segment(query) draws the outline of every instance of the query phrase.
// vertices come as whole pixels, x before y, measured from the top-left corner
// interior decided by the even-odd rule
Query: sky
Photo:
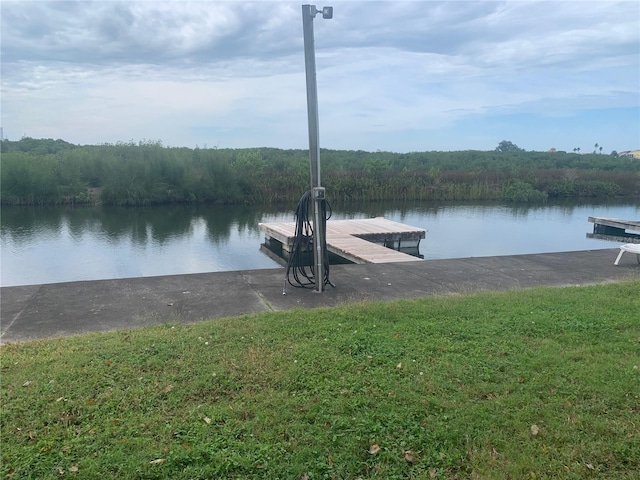
[[[528,150],[593,151],[596,143],[606,152],[640,149],[640,1],[366,1],[326,1],[335,8],[333,19],[314,18],[320,146],[329,149],[406,152],[423,151],[492,150],[504,139]],[[60,138],[78,145],[153,140],[168,146],[234,148],[309,148],[301,2],[281,1],[11,1],[1,0],[1,124],[4,138]]]

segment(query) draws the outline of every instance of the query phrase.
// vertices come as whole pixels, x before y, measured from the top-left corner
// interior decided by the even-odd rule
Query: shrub
[[[505,188],[503,195],[504,200],[512,202],[542,202],[546,201],[548,197],[547,193],[536,189],[529,183],[518,180],[516,180]]]

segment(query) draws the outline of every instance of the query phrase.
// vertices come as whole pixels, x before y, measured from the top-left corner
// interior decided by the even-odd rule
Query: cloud
[[[214,63],[225,59],[250,56],[264,56],[273,51],[281,51],[286,43],[288,51],[296,47],[296,43],[288,43],[294,32],[286,30],[294,16],[299,24],[299,13],[294,14],[293,5],[268,2],[134,2],[112,1],[41,2],[2,2],[2,17],[4,61],[50,61],[107,65],[123,63],[162,64],[188,64],[196,62]]]
[[[170,144],[189,145],[219,142],[226,146],[256,146],[305,147],[306,138],[306,105],[300,4],[293,2],[130,2],[126,1],[26,2],[2,1],[2,123],[5,133],[60,137],[79,143],[160,137]],[[330,147],[372,148],[383,137],[396,146],[409,136],[431,138],[439,135],[444,148],[457,148],[454,138],[444,139],[458,124],[470,128],[467,120],[499,115],[573,116],[592,109],[639,108],[640,56],[640,6],[635,2],[564,1],[560,2],[427,1],[361,2],[334,2],[334,19],[314,21],[322,137]],[[530,130],[531,144],[543,142]],[[489,145],[469,144],[467,148],[485,148]]]

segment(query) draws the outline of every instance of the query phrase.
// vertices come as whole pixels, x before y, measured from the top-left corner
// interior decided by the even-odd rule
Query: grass
[[[640,479],[640,281],[601,286],[545,289],[345,306],[340,308],[272,313],[187,325],[164,325],[150,328],[2,346],[1,424],[3,478],[56,478],[191,479],[236,478],[302,479],[487,478]]]

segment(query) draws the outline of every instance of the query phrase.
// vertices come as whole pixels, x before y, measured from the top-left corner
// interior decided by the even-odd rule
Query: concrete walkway
[[[625,255],[618,266],[612,265],[620,250],[616,249],[508,256],[467,258],[399,263],[331,266],[331,279],[337,288],[328,287],[324,293],[287,286],[287,295],[282,294],[284,269],[257,270],[64,283],[28,286],[6,287],[0,289],[0,342],[7,343],[101,331],[127,329],[168,322],[189,322],[262,312],[338,305],[366,300],[389,300],[451,294],[467,294],[482,291],[500,291],[538,286],[566,286],[595,284],[640,279],[640,267],[634,255]]]

